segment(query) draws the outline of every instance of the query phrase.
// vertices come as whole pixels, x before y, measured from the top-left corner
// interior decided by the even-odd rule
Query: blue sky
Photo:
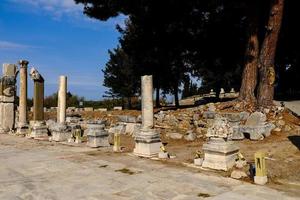
[[[106,88],[102,86],[103,78],[103,74],[101,71],[108,59],[108,55],[107,51],[117,46],[119,34],[115,29],[115,25],[124,23],[125,16],[118,17],[105,22],[93,20],[82,14],[82,6],[75,4],[73,0],[0,0],[0,63],[16,63],[21,59],[25,59],[29,61],[29,65],[34,67],[45,77],[45,95],[49,95],[57,91],[57,84],[59,75],[66,75],[68,78],[68,90],[72,93],[83,96],[87,99],[100,100]],[[32,97],[32,82],[29,78],[29,97]]]

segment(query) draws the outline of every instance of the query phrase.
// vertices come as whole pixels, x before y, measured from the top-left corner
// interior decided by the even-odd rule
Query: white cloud
[[[65,15],[70,16],[74,16],[82,14],[83,6],[79,4],[80,5],[75,4],[74,0],[9,0],[12,2],[18,4],[22,4],[33,7],[36,9],[41,9],[41,11],[44,11],[51,15],[53,18],[58,19]]]
[[[0,41],[0,50],[3,49],[7,50],[8,49],[25,49],[30,48],[32,47],[28,45],[20,44],[16,43],[7,41]]]

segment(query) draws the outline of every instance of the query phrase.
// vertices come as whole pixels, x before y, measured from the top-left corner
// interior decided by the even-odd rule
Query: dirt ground
[[[279,131],[281,132],[272,132],[271,136],[268,137],[261,141],[254,141],[247,139],[240,141],[236,141],[236,142],[240,148],[240,151],[249,164],[254,162],[254,153],[258,151],[262,151],[266,152],[267,156],[266,162],[269,180],[269,186],[283,190],[296,190],[300,189],[300,131],[299,127],[300,123],[300,119],[287,112],[283,112],[283,119],[289,124],[297,128],[287,132]],[[171,155],[175,155],[177,157],[160,162],[172,165],[176,165],[185,166],[193,163],[193,161],[196,151],[201,150],[202,145],[206,140],[203,138],[198,138],[194,141],[191,142],[183,140],[176,140],[168,138],[165,135],[164,129],[161,129],[161,139],[167,150]],[[117,115],[124,115],[139,116],[142,112],[134,110],[125,110],[121,111],[115,111],[101,112],[97,111],[91,112],[85,112],[79,113],[84,119],[105,119],[114,124],[117,120]],[[132,136],[122,135],[121,138],[121,146],[123,146],[124,153],[133,151],[134,145],[134,140]],[[212,173],[227,177],[230,176],[231,171],[225,172],[210,170],[204,170],[198,169],[206,173]],[[45,119],[55,119],[57,113],[45,113]],[[243,181],[252,182],[251,178],[247,178]]]

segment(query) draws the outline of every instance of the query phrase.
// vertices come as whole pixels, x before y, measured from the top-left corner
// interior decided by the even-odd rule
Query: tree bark
[[[284,0],[271,0],[271,8],[267,27],[267,31],[264,39],[259,58],[259,83],[257,99],[258,99],[258,107],[267,107],[273,104],[274,89],[275,75],[274,62],[276,51],[277,43],[282,21],[283,12],[284,4]]]
[[[258,29],[257,13],[254,13],[255,16],[251,17],[250,20],[251,21],[249,27],[249,37],[245,55],[245,64],[242,76],[242,80],[239,97],[238,100],[243,101],[250,104],[252,103],[256,103],[255,91],[257,83],[257,70],[259,51]]]
[[[179,103],[178,90],[178,86],[175,86],[174,89],[174,93],[175,103],[175,107],[179,108],[177,107],[179,107]]]
[[[158,86],[156,89],[156,97],[155,104],[156,108],[160,108],[160,90]]]

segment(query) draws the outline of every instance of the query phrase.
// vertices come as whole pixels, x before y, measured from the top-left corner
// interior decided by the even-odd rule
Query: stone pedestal
[[[135,138],[135,143],[134,154],[138,156],[145,157],[150,157],[157,156],[160,151],[160,148],[162,145],[159,134],[153,129],[153,83],[152,76],[146,75],[141,77],[142,101],[142,128],[140,132],[136,133]]]
[[[222,138],[210,138],[210,139],[207,144],[203,144],[204,157],[204,161],[203,162],[202,167],[205,167],[218,170],[222,170],[226,171],[233,167],[235,163],[235,159],[237,158],[237,154],[239,150],[239,147],[234,144],[234,142],[230,141],[226,141]]]
[[[31,124],[31,131],[29,136],[30,138],[39,139],[44,139],[48,138],[48,129],[45,122],[43,121],[33,121]]]
[[[162,145],[159,134],[153,129],[143,129],[138,133],[136,134],[135,139],[135,143],[134,154],[138,156],[145,157],[152,157],[157,156],[160,151],[160,148]]]
[[[52,135],[52,141],[60,142],[62,141],[66,141],[73,136],[72,135],[70,128],[69,130],[68,128],[65,124],[61,124],[57,123],[56,125],[55,123],[55,127],[54,125],[51,133]]]
[[[110,146],[109,142],[108,141],[108,136],[109,136],[108,132],[104,129],[105,127],[105,125],[101,124],[87,124],[87,128],[85,132],[86,132],[87,138],[88,139],[87,144],[90,147],[105,147]]]

